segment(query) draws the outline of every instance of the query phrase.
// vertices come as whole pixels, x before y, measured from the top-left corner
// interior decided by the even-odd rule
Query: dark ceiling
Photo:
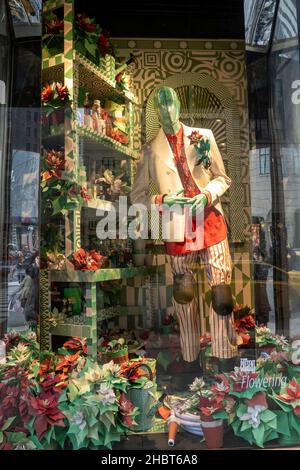
[[[75,0],[77,12],[83,12],[96,18],[101,27],[109,31],[113,37],[151,37],[188,38],[220,38],[244,39],[244,29],[243,0],[182,0],[179,4],[175,1],[123,0],[103,0],[91,2],[87,0]]]

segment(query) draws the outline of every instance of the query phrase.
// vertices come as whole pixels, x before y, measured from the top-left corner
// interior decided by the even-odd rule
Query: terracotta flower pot
[[[206,444],[209,449],[213,449],[222,448],[223,444],[224,424],[222,419],[216,420],[210,417],[205,416],[201,415],[201,424]]]

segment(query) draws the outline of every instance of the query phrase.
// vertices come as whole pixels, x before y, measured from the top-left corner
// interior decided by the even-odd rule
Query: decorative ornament
[[[209,138],[200,134],[198,131],[192,131],[191,135],[187,137],[190,139],[190,145],[194,145],[194,147],[198,155],[199,156],[198,161],[195,166],[199,166],[201,163],[206,169],[210,168],[211,164],[210,151],[211,147]]]

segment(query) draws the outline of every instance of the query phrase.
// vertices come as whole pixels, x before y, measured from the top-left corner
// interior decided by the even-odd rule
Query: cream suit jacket
[[[212,203],[219,212],[223,213],[220,201],[220,198],[229,187],[231,183],[230,178],[226,175],[222,157],[216,143],[213,133],[210,129],[198,128],[192,128],[182,124],[183,128],[185,153],[190,171],[197,185],[201,191],[206,190],[210,192],[212,199]],[[155,184],[159,194],[169,194],[174,193],[182,189],[182,184],[177,170],[172,151],[166,136],[161,127],[156,137],[149,143],[144,146],[141,157],[137,165],[137,170],[131,193],[131,204],[139,203],[144,204],[149,210],[154,202],[155,196],[151,196],[149,187],[151,179]],[[203,164],[196,166],[198,155],[193,145],[191,145],[188,136],[195,130],[210,139],[211,151],[210,150],[211,165],[209,169],[205,169]],[[183,241],[185,233],[185,215],[173,214],[169,223],[170,236],[167,241]]]

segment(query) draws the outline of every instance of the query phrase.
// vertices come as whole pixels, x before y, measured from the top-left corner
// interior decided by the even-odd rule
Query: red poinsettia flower
[[[53,97],[53,90],[49,83],[45,83],[47,84],[43,87],[41,94],[41,99],[43,103],[48,103]]]
[[[127,398],[124,392],[121,392],[119,399],[119,409],[122,414],[129,414],[133,412],[135,408],[135,407],[131,401]]]
[[[81,352],[85,355],[87,354],[87,349],[86,338],[74,337],[73,338],[69,340],[63,344],[63,347],[68,350],[73,350]]]
[[[91,33],[95,31],[96,25],[92,23],[92,20],[84,13],[79,13],[81,14],[77,14],[77,25],[78,29],[83,30],[87,32]]]
[[[127,378],[131,381],[134,381],[146,375],[147,375],[147,373],[142,367],[138,368],[137,366],[143,365],[143,361],[139,361],[141,362],[127,363],[122,363],[121,365],[120,374]]]
[[[64,24],[63,20],[59,20],[57,17],[45,21],[45,29],[48,34],[57,34],[63,32],[64,28]]]
[[[246,399],[245,401],[246,405],[251,407],[258,406],[262,406],[266,408],[268,408],[268,405],[265,392],[258,392],[250,399]]]
[[[69,100],[69,91],[67,86],[64,86],[58,82],[57,82],[55,86],[56,88],[57,93],[61,101],[65,101],[64,102]]]
[[[82,198],[86,201],[88,201],[92,199],[93,198],[89,195],[86,187],[81,187],[80,193]]]
[[[102,33],[99,36],[97,43],[98,46],[100,51],[103,56],[109,53],[110,43],[107,37]]]
[[[91,252],[86,251],[81,247],[77,252],[73,253],[73,261],[75,268],[80,270],[87,271],[95,271],[103,267],[107,264],[108,258],[98,253],[94,250],[89,251]]]
[[[295,379],[292,379],[289,383],[285,390],[288,393],[284,394],[280,394],[279,397],[282,400],[287,402],[291,402],[295,400],[300,399],[300,386]]]
[[[202,414],[208,417],[210,417],[213,413],[214,412],[222,409],[222,397],[214,397],[210,399],[206,397],[200,397],[199,402],[199,409]]]
[[[293,409],[294,414],[298,417],[300,417],[300,406],[298,406]]]
[[[39,370],[38,371],[38,375],[43,376],[49,373],[52,368],[53,370],[54,365],[54,361],[53,358],[45,358],[40,364]]]
[[[63,375],[63,378],[61,374],[55,375],[55,373],[51,373],[46,376],[42,382],[40,382],[40,385],[44,392],[58,393],[56,392],[67,386],[67,383],[65,379],[67,376]]]
[[[65,416],[58,408],[58,402],[59,394],[52,394],[48,392],[47,393],[43,392],[39,397],[30,397],[29,409],[32,416],[36,416],[34,423],[34,428],[36,432],[38,439],[41,440],[44,436],[48,430],[50,426],[66,427],[64,421]]]
[[[80,354],[80,351],[78,351],[73,355],[59,356],[60,361],[57,365],[56,367],[56,371],[61,371],[65,374],[67,374],[75,367]]]
[[[192,133],[188,137],[190,140],[190,145],[194,145],[199,143],[199,142],[203,136],[197,131],[192,131]]]
[[[4,443],[0,444],[0,450],[13,450],[13,445],[11,443],[3,442]]]
[[[221,396],[225,396],[230,390],[229,382],[226,380],[221,381],[223,382],[217,382],[212,385],[211,390],[217,394]]]
[[[65,165],[65,158],[64,153],[65,152],[52,150],[47,152],[47,157],[46,162],[48,166],[52,169],[61,170],[63,170]]]

